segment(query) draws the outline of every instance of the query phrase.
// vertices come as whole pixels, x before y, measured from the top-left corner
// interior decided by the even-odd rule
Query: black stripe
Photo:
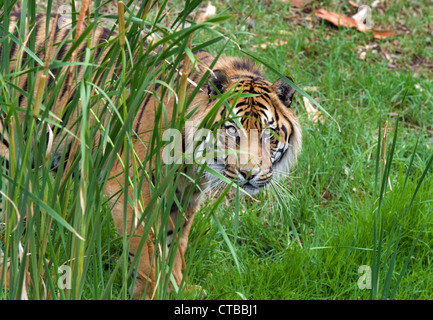
[[[275,117],[275,121],[277,124],[278,126],[279,118],[279,114],[275,105],[271,104],[270,105],[273,109],[273,113]]]
[[[148,95],[144,103],[141,108],[140,112],[135,129],[135,132],[138,133],[141,124],[141,120],[144,114],[144,112],[146,108],[147,104],[152,96],[154,94],[148,94]]]
[[[187,152],[186,151],[185,135],[184,134],[181,135],[182,141],[182,148],[181,152],[183,153]]]
[[[35,34],[35,52],[40,58],[44,57],[46,53],[45,46],[46,39],[45,35],[46,34],[42,35],[40,34],[45,33],[45,28],[42,28],[42,24],[40,21],[41,17],[38,17],[36,21]],[[41,39],[41,41],[37,40]]]
[[[225,168],[225,172],[232,173],[230,174],[237,175],[237,173],[236,172],[231,170],[229,166],[226,165]]]
[[[272,92],[268,89],[268,86],[266,86],[255,84],[255,86],[254,87],[259,89],[265,92],[265,93],[269,93],[268,94]],[[261,93],[262,95],[264,94],[262,93]]]
[[[287,142],[289,142],[291,137],[292,136],[294,132],[293,125],[291,121],[289,121],[290,126],[291,128],[291,132],[289,136],[288,137]]]
[[[65,94],[68,88],[69,81],[70,75],[69,69],[65,69],[65,72],[67,72],[67,74],[65,78],[64,78],[62,91],[60,97],[63,97]],[[73,96],[73,92],[72,95],[70,96]]]
[[[9,143],[7,139],[5,139],[7,138],[3,136],[1,132],[0,135],[0,142],[4,144],[8,149],[9,147]]]
[[[122,144],[119,151],[119,156],[122,157],[123,156],[124,148],[124,144]]]
[[[24,94],[20,93],[18,94],[20,94],[18,102],[18,104],[20,107],[24,107],[22,105],[24,97]],[[28,78],[29,77],[26,77],[24,82],[23,89],[22,87],[23,91],[23,92],[27,92]]]
[[[87,44],[86,40],[83,40],[79,46],[79,50],[77,54],[77,60],[80,61],[84,61],[84,53],[87,47],[88,47]]]
[[[272,102],[272,101],[271,97],[266,93],[261,93],[260,96],[260,98],[262,98],[270,105],[274,104]]]
[[[286,114],[283,113],[281,114],[284,119],[291,124],[291,122],[289,118],[284,115]]]
[[[263,113],[265,112],[263,111],[268,109],[268,106],[263,104],[264,103],[258,102],[260,101],[255,101],[255,105],[259,107],[260,108],[262,109],[258,110],[259,112]]]
[[[9,160],[8,160],[5,158],[4,157],[2,161],[4,161],[5,165],[6,172],[8,172],[10,167],[10,163]]]
[[[146,99],[142,106],[139,117],[138,116],[138,121],[135,128],[135,130],[136,134],[139,130],[140,124],[141,124],[141,120],[144,114],[144,112],[150,99],[153,95],[154,94],[149,94]],[[154,90],[156,91],[159,89],[160,85],[158,82],[155,86]]]
[[[38,36],[41,31],[41,24],[39,20],[40,18],[40,16],[36,15],[34,23],[34,31],[33,31],[35,35],[35,53],[39,52],[38,51],[37,49],[40,44],[39,42],[38,44]],[[31,27],[33,27],[32,25]],[[41,42],[43,42],[42,40]]]
[[[11,41],[10,56],[9,54],[10,59],[14,59],[14,56],[18,50],[18,45],[13,41]]]
[[[55,154],[51,161],[50,168],[52,170],[57,171],[62,164],[60,161],[62,158],[62,154],[58,153],[59,154]],[[64,151],[62,152],[65,152],[65,157],[64,161],[62,169],[63,168],[64,170],[67,161],[68,161],[72,147],[72,142],[70,142],[67,147],[66,152]]]
[[[235,107],[235,108],[239,108],[244,106],[248,106],[250,105],[247,100],[243,100],[245,101],[242,101],[236,104]]]
[[[84,41],[79,45],[82,47],[79,47],[77,55],[77,61],[82,62],[84,61],[85,54],[84,54],[88,46],[86,40],[82,40]],[[77,73],[77,77],[80,78],[80,74],[81,74],[84,68],[84,65],[80,65],[82,64],[76,66]]]
[[[285,135],[286,138],[288,136],[286,127],[283,125],[282,124],[281,129],[284,133]]]
[[[261,76],[261,74],[257,67],[256,66],[251,60],[247,59],[235,59],[232,64],[233,68],[242,70],[246,70],[255,74],[258,76]]]
[[[67,43],[63,43],[65,44],[61,45],[60,49],[59,49],[57,54],[56,56],[56,60],[63,60],[64,56],[65,56],[69,46],[68,47]],[[60,46],[61,41],[58,41],[58,42]],[[56,40],[57,42],[57,39]]]

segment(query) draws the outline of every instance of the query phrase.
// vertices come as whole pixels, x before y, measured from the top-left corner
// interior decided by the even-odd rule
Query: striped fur
[[[35,36],[35,53],[40,60],[44,62],[47,54],[46,49],[47,48],[50,34],[54,31],[53,45],[49,54],[50,59],[60,61],[64,60],[66,55],[73,44],[71,24],[67,23],[63,26],[58,23],[57,17],[53,16],[47,21],[45,14],[37,14],[34,25],[28,27],[27,40],[31,31]],[[82,65],[78,65],[72,78],[68,68],[51,68],[50,72],[47,76],[47,87],[54,86],[59,87],[60,94],[56,99],[54,110],[49,110],[59,118],[65,127],[71,128],[71,124],[75,123],[78,115],[67,112],[67,106],[74,97],[76,83],[79,83],[83,76],[84,69]],[[28,73],[26,72],[30,67],[29,63],[35,59],[29,57],[23,46],[18,46],[16,42],[9,40],[10,46],[9,58],[10,62],[10,73],[21,72],[18,77],[17,84],[24,92],[28,92],[27,84],[28,82]],[[94,29],[91,43],[88,45],[87,41],[82,41],[77,49],[77,61],[82,63],[84,52],[88,47],[92,48],[92,57],[95,64],[104,59],[108,48],[100,44],[109,40],[110,30],[100,27]],[[59,134],[55,142],[53,149],[61,154],[64,148],[70,148],[73,137]],[[9,24],[9,32],[16,35],[17,24],[19,21],[20,13],[13,12]],[[18,97],[18,104],[20,108],[27,109],[29,104],[28,99],[25,94],[20,93]],[[0,128],[1,140],[5,146],[9,143],[3,127],[3,120],[0,120]],[[43,71],[37,73],[35,84],[39,84]],[[19,115],[19,121],[22,123],[26,114],[22,111]],[[9,157],[8,152],[1,152],[8,162]],[[95,79],[95,83],[101,87],[101,78]],[[29,97],[33,99],[33,102],[36,97],[36,91],[34,95]],[[48,91],[48,100],[51,99],[50,91]],[[113,76],[113,69],[108,73]],[[4,113],[0,119],[4,119]]]
[[[256,94],[251,97],[232,98],[219,108],[211,127],[223,133],[217,138],[237,150],[240,146],[247,155],[246,163],[240,163],[229,154],[221,156],[209,166],[224,176],[240,185],[248,193],[255,194],[279,175],[289,172],[289,168],[296,163],[297,156],[301,149],[301,129],[296,116],[290,107],[295,90],[281,79],[272,84],[267,81],[257,66],[249,60],[222,56],[216,63],[207,82],[200,90],[187,110],[187,114],[193,113],[189,120],[194,123],[200,123],[209,113],[218,101],[217,94],[230,91]],[[182,262],[195,212],[201,203],[203,196],[199,189],[211,192],[221,189],[227,184],[211,174],[205,174],[199,182],[201,188],[196,188],[185,213],[179,213],[177,207],[173,207],[171,215],[173,220],[184,219],[179,248],[177,252],[172,273],[179,286],[182,280]],[[141,235],[143,227],[134,225],[136,219],[133,208],[128,205],[126,221],[124,219],[124,205],[125,197],[122,193],[123,187],[120,182],[125,180],[123,164],[119,161],[113,165],[110,175],[118,178],[107,181],[105,193],[110,200],[114,222],[119,233],[122,234],[124,228],[133,230],[132,234]],[[46,16],[38,14],[33,31],[36,35],[36,53],[43,62],[48,39],[46,31],[48,23],[48,36],[55,27],[55,45],[49,55],[54,59],[62,61],[72,44],[70,27],[57,28],[54,16],[48,22]],[[134,144],[135,151],[143,161],[148,147],[141,141],[151,141],[152,130],[155,124],[155,107],[159,101],[150,93],[145,99],[133,122],[133,128],[140,138]],[[152,297],[157,279],[152,258],[155,247],[153,242],[150,238],[142,250],[133,296],[138,299],[144,292],[147,298]],[[68,87],[70,76],[65,68],[61,70],[49,70],[55,75],[48,78],[48,85],[54,83],[61,86],[61,94],[57,97],[53,114],[64,121],[66,127],[72,126],[77,116],[73,114],[65,118],[64,108],[73,97],[75,90]],[[102,49],[97,45],[109,40],[110,33],[108,29],[97,27],[89,46],[92,50],[95,64],[102,60],[109,48]],[[194,83],[199,83],[205,73],[215,58],[207,52],[199,51],[194,54],[199,62],[189,78]],[[10,50],[11,72],[28,68],[27,54],[13,42]],[[9,142],[3,126],[3,114],[0,123],[0,154],[7,162]],[[61,153],[64,148],[71,148],[72,139],[58,135],[55,141],[55,150]],[[133,256],[138,253],[140,237],[131,237],[130,252]],[[191,148],[194,138],[185,130],[183,134],[183,143],[185,150]],[[172,119],[174,98],[164,100],[168,119]],[[141,191],[145,206],[150,199],[149,186],[144,182]],[[26,93],[27,73],[19,78],[19,86]],[[11,15],[10,32],[13,33],[18,19],[18,14]],[[27,109],[28,99],[22,94],[19,98],[20,108]],[[88,46],[85,40],[78,48],[78,61]],[[255,138],[255,148],[253,152],[248,143],[243,145],[244,139],[251,142]],[[189,180],[182,176],[180,185],[190,185]],[[83,70],[78,67],[77,81],[81,80]],[[188,89],[188,95],[196,88],[191,84]],[[169,244],[174,230],[169,228]],[[97,85],[102,86],[101,79],[95,79]],[[115,78],[115,71],[110,69],[110,74]],[[228,110],[227,106],[233,106],[232,111]],[[158,85],[151,89],[159,90]],[[129,196],[133,197],[131,187]]]

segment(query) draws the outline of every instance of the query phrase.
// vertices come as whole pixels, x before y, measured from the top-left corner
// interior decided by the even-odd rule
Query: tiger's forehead
[[[246,126],[250,128],[261,129],[268,127],[273,127],[276,122],[275,117],[276,107],[272,98],[273,90],[270,83],[260,76],[252,77],[254,76],[242,76],[237,83],[237,87],[235,91],[239,92],[256,94],[256,96],[248,97],[242,97],[237,100],[233,110],[236,116],[240,117],[241,122],[244,127]]]
[[[244,75],[235,75],[237,74],[231,76],[231,80],[237,85],[236,91],[240,90],[244,92],[257,93],[271,93],[271,85],[263,76],[259,75],[252,74],[248,75],[242,74]]]
[[[274,107],[265,102],[263,102],[260,96],[257,97],[252,97],[242,98],[237,101],[236,105],[233,109],[234,114],[236,115],[244,128],[259,129],[261,130],[267,127],[273,128],[275,123],[276,123],[273,111]]]

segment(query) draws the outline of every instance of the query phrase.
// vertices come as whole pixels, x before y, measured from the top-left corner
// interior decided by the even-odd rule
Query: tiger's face
[[[295,164],[297,156],[301,148],[301,131],[297,118],[290,108],[293,95],[296,91],[291,86],[281,79],[272,84],[265,80],[261,74],[252,72],[234,75],[222,70],[214,70],[214,75],[210,78],[209,95],[215,95],[218,91],[222,93],[229,90],[251,94],[254,96],[231,99],[227,104],[223,104],[215,120],[215,125],[219,124],[219,129],[215,139],[219,152],[207,165],[219,174],[205,173],[206,182],[208,191],[217,191],[225,188],[227,184],[227,179],[240,186],[243,190],[252,195],[256,194],[276,177],[287,174],[291,165]],[[204,142],[204,144],[211,142],[208,138]],[[205,150],[206,146],[202,145],[200,150]],[[222,180],[221,176],[228,178]]]

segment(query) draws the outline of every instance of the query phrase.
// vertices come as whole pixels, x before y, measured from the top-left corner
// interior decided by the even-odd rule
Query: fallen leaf
[[[356,28],[362,32],[366,32],[370,29],[362,22],[365,19],[364,15],[355,16],[356,18],[345,16],[345,15],[333,12],[329,12],[324,9],[319,9],[315,11],[315,15],[318,17],[328,21],[332,23],[337,26],[347,27],[352,28]],[[371,29],[375,39],[381,39],[393,36],[396,34],[393,30],[383,30]]]
[[[320,121],[322,123],[324,123],[323,117],[320,111],[319,111],[315,108],[313,106],[309,100],[309,99],[304,96],[301,98],[303,98],[304,106],[307,112],[308,116],[308,117],[313,123],[317,123],[317,121]]]
[[[291,7],[296,8],[302,8],[307,4],[313,0],[292,0],[291,3]]]
[[[349,0],[348,3],[352,6],[357,8],[358,6],[359,8],[359,4],[356,3],[356,2]]]
[[[390,37],[395,36],[395,32],[392,30],[380,30],[372,29],[374,39],[382,39]]]
[[[356,20],[350,17],[345,16],[345,15],[333,12],[329,12],[324,9],[319,9],[315,11],[315,15],[319,17],[332,23],[337,26],[352,27],[357,27],[358,24]]]
[[[371,8],[367,6],[362,6],[357,10],[359,11],[350,18],[354,19],[356,21],[358,30],[363,31],[372,27],[368,24],[367,21],[371,21]],[[363,22],[365,21],[366,23]]]

